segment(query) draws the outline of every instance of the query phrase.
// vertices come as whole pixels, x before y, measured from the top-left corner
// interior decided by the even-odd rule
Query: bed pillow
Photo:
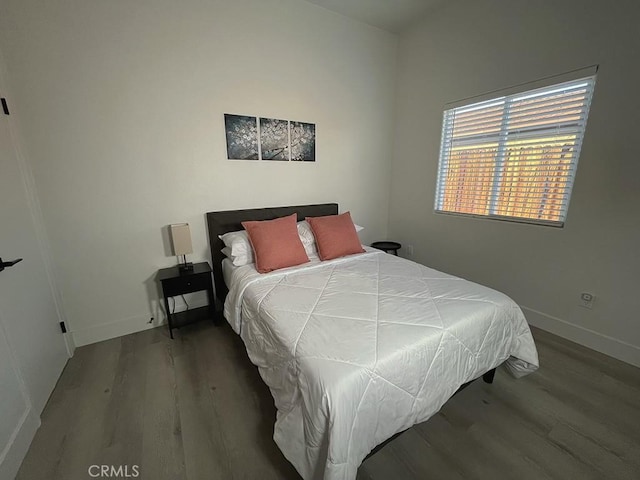
[[[231,260],[234,266],[242,266],[254,263],[254,258],[252,252],[248,255],[242,255],[234,256],[232,253],[232,248],[228,247],[224,247],[221,251],[227,258]],[[248,243],[248,236],[247,241]]]
[[[309,224],[306,220],[304,221],[298,222],[297,226],[298,228],[298,232],[306,252],[309,257],[313,255],[317,256],[318,252],[315,239],[313,232]],[[361,231],[365,228],[354,223],[354,226],[357,232]]]
[[[225,233],[225,234],[217,236],[223,241],[225,248],[221,250],[225,256],[232,260],[233,266],[241,266],[254,263],[253,249],[246,231],[242,230]],[[298,233],[303,244],[305,251],[309,257],[318,255],[315,238],[308,222],[306,221],[297,222]],[[356,231],[359,232],[364,228],[355,224]]]
[[[339,215],[333,215],[321,217],[307,217],[306,219],[312,230],[317,244],[319,255],[321,260],[328,260],[352,254],[360,253],[364,253],[349,211]]]
[[[253,250],[246,231],[242,230],[225,233],[218,236],[223,242],[225,246],[222,253],[229,258],[233,260],[234,265],[239,266],[251,263],[254,263]],[[298,233],[305,249],[308,255],[317,255],[317,250],[313,233],[309,225],[306,221],[297,222]],[[356,225],[356,230],[359,231],[363,228]]]
[[[317,256],[318,254],[314,235],[308,222],[306,220],[297,223],[298,233],[308,256],[314,255]]]
[[[294,214],[272,220],[241,222],[247,233],[254,253],[257,272],[264,273],[279,269],[298,265],[310,262],[299,235],[296,223],[297,215]]]
[[[253,263],[253,250],[246,231],[233,231],[218,236],[223,242],[225,246],[231,249],[230,254],[226,256],[230,258],[235,257],[243,257],[241,256],[249,257],[250,261],[249,263]]]

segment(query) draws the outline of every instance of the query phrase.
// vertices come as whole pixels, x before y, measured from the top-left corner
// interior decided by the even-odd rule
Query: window
[[[445,111],[444,115],[435,204],[436,212],[461,214],[558,226],[564,224],[593,91],[595,75],[577,80],[453,108]]]

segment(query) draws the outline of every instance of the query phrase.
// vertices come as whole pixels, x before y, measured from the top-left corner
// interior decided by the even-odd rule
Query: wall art
[[[315,162],[316,125],[311,123],[262,117],[228,114],[224,114],[227,149],[227,158],[235,160],[303,161],[308,162]]]
[[[289,124],[288,120],[282,120],[266,118],[260,118],[260,147],[262,160],[276,160],[287,161],[290,159]]]
[[[315,161],[315,124],[291,121],[290,124],[290,140],[291,161]]]
[[[225,114],[225,126],[227,146],[227,159],[250,160],[259,160],[257,120],[256,116],[248,116]]]

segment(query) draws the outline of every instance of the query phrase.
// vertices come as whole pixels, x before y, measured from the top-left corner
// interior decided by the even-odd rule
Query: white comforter
[[[511,373],[518,376],[534,371],[538,364],[537,352],[526,321],[519,307],[508,297],[494,290],[379,251],[369,252],[328,262],[317,262],[264,275],[258,274],[251,265],[227,272],[230,291],[225,304],[225,317],[244,341],[250,358],[271,390],[277,409],[274,439],[283,453],[305,479],[345,480],[356,478],[357,468],[372,448],[397,433],[434,415],[460,386],[504,362]]]

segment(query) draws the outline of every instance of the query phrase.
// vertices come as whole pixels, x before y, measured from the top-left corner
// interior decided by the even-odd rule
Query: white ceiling
[[[436,6],[440,4],[445,0],[306,0],[312,3],[362,22],[394,33],[398,33]]]

